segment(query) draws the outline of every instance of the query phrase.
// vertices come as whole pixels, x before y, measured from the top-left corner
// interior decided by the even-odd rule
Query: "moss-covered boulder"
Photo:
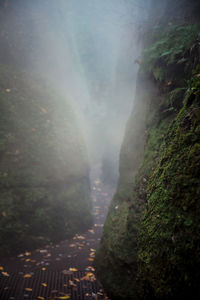
[[[200,177],[199,143],[200,137],[199,126],[200,74],[200,49],[198,37],[199,24],[183,24],[177,21],[173,23],[169,22],[151,29],[146,36],[144,43],[145,44],[136,91],[136,98],[131,116],[128,122],[120,156],[120,176],[116,193],[112,201],[104,228],[103,236],[96,258],[97,274],[112,299],[160,299],[164,300],[179,299],[187,299],[192,295],[198,296],[200,292],[198,281],[200,274],[199,248],[200,250],[199,229],[200,197],[199,193]],[[171,14],[166,21],[171,20]]]
[[[76,231],[86,229],[91,223],[91,207],[89,193],[89,169],[85,145],[76,122],[76,118],[71,106],[67,101],[65,96],[58,93],[40,79],[31,78],[29,74],[15,72],[9,67],[1,64],[0,69],[0,253],[8,253],[35,247],[46,242],[63,239],[71,235]]]

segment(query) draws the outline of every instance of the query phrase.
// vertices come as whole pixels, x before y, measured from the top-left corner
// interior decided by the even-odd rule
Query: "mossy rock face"
[[[184,299],[192,294],[197,296],[200,292],[199,286],[200,268],[200,239],[199,235],[200,225],[200,146],[200,134],[199,130],[200,126],[200,82],[191,88],[196,92],[189,95],[186,99],[186,103],[178,116],[171,125],[165,139],[164,150],[159,164],[149,182],[148,187],[148,207],[142,222],[139,238],[139,256],[141,277],[142,275],[153,288],[157,297],[164,299]],[[192,103],[188,100],[193,98]]]
[[[1,192],[0,201],[0,252],[5,253],[13,250],[18,251],[28,247],[37,247],[38,244],[67,237],[76,231],[87,227],[91,222],[91,208],[89,196],[89,173],[86,149],[82,138],[76,123],[74,112],[64,96],[58,93],[38,80],[31,78],[28,74],[15,72],[7,66],[1,65],[0,70],[0,153],[0,188]]]
[[[136,93],[136,98],[133,111],[128,122],[120,156],[120,176],[116,193],[112,201],[104,228],[102,240],[96,257],[97,275],[112,299],[159,299],[163,300],[176,299],[187,299],[192,295],[198,296],[200,292],[199,284],[200,268],[199,254],[200,244],[199,238],[200,186],[199,178],[200,160],[199,154],[200,126],[200,115],[199,111],[200,91],[199,46],[196,42],[189,51],[184,52],[183,56],[187,57],[186,61],[182,61],[182,72],[179,72],[178,79],[173,81],[176,70],[181,70],[178,60],[182,58],[178,55],[171,64],[161,63],[160,58],[155,59],[155,65],[160,67],[164,75],[162,80],[152,72],[140,70]]]
[[[159,120],[155,110],[156,103],[153,101],[160,103],[160,98],[155,84],[147,77],[141,75],[138,80],[145,82],[146,90],[140,84],[137,90],[138,97],[134,104],[133,111],[127,125],[125,137],[122,146],[120,156],[120,178],[118,184],[117,191],[112,201],[104,227],[102,240],[96,256],[97,274],[112,299],[139,299],[140,291],[138,283],[137,242],[137,237],[143,211],[145,204],[145,199],[141,195],[152,167],[155,163],[153,157],[156,157],[158,149],[157,140],[162,139],[163,131],[167,125],[159,131],[154,128],[150,128],[151,123]],[[144,149],[147,139],[149,140],[148,149],[144,157]],[[137,175],[137,171],[140,167],[141,173]],[[141,170],[148,161],[148,166]],[[143,164],[139,164],[143,158],[144,160]]]
[[[104,287],[111,297],[113,299],[130,299],[134,298],[137,293],[137,288],[135,278],[131,275],[136,274],[136,269],[137,269],[135,253],[136,239],[133,234],[133,232],[127,230],[128,217],[129,211],[129,207],[128,203],[124,202],[122,203],[113,203],[108,216],[106,222],[104,226],[104,232],[102,240],[96,256],[97,274],[103,284]],[[135,226],[135,234],[137,231],[137,223]]]
[[[104,228],[103,236],[96,257],[97,273],[109,295],[114,299],[184,299],[185,295],[199,292],[199,270],[200,266],[199,255],[199,212],[200,208],[199,173],[200,166],[199,149],[200,126],[199,107],[199,96],[195,94],[195,99],[189,107],[191,95],[176,118],[176,113],[172,111],[170,115],[160,116],[151,113],[151,124],[146,134],[147,141],[140,161],[135,177],[131,181],[130,170],[120,178],[117,191],[111,205]]]

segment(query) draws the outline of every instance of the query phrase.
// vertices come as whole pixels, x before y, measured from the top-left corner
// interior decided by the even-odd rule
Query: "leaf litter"
[[[65,241],[55,245],[51,244],[40,249],[35,250],[33,253],[26,251],[18,255],[17,258],[23,262],[28,263],[22,267],[31,269],[30,268],[34,267],[38,270],[47,271],[46,265],[47,266],[51,265],[51,261],[54,260],[54,261],[58,260],[60,265],[61,264],[65,265],[66,259],[76,259],[73,257],[77,257],[78,253],[82,253],[88,255],[88,257],[84,258],[92,263],[94,260],[96,249],[96,240],[100,240],[95,237],[96,231],[95,228],[99,227],[103,227],[103,221],[99,222],[102,217],[101,206],[98,206],[98,196],[93,198],[95,198],[96,205],[93,210],[94,218],[99,221],[95,223],[92,228],[88,229],[88,232],[84,234],[75,234],[70,243],[67,244],[68,250],[61,245],[66,245]],[[96,293],[89,293],[88,288],[88,283],[84,282],[96,282],[95,269],[92,265],[85,267],[84,275],[81,276],[78,272],[80,272],[75,263],[75,267],[69,267],[60,271],[64,275],[70,276],[66,284],[63,284],[63,288],[69,288],[73,291],[77,290],[81,283],[81,286],[85,291],[84,295],[88,297],[91,296],[95,299],[98,299],[98,296],[102,298],[104,295],[104,299],[108,299],[100,288]],[[63,292],[57,289],[53,289],[51,292],[51,299],[70,299],[70,295]],[[34,273],[29,271],[30,272],[19,272],[22,278],[29,279],[29,284],[31,281]],[[4,267],[0,265],[0,270],[3,276],[8,277],[10,276],[9,273],[4,271]],[[46,298],[41,295],[35,295],[35,299],[46,300]],[[24,288],[24,291],[33,293],[31,286]],[[40,284],[45,288],[47,287],[47,282],[41,282]],[[97,188],[95,194],[102,189]],[[4,289],[6,290],[9,288],[5,285]],[[91,234],[93,234],[94,238],[91,239]],[[106,197],[108,193],[104,193]],[[57,256],[55,259],[55,254]]]

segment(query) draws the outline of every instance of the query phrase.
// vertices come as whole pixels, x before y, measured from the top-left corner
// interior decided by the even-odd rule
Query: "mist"
[[[87,145],[91,165],[98,163],[109,166],[109,175],[112,180],[116,181],[118,174],[119,151],[123,136],[125,125],[132,107],[134,96],[136,77],[138,67],[137,60],[140,54],[142,32],[142,28],[148,16],[148,6],[146,0],[139,4],[135,1],[91,1],[87,1],[34,1],[20,1],[9,8],[9,5],[5,8],[8,12],[4,20],[4,25],[12,19],[15,26],[9,25],[9,30],[13,37],[18,52],[14,55],[16,61],[20,68],[27,71],[45,83],[46,81],[67,99],[73,106]],[[9,64],[12,58],[8,57]]]
[[[78,296],[77,284],[81,285],[81,280],[89,281],[89,286],[83,288],[86,298],[93,290],[96,298],[98,292],[103,295],[99,284],[95,276],[94,259],[101,237],[103,226],[119,175],[119,156],[126,125],[132,109],[142,41],[143,29],[148,17],[148,4],[144,1],[108,0],[59,0],[0,0],[0,129],[1,133],[0,144],[0,246],[0,275],[7,279],[0,288],[0,299],[21,299],[25,297],[42,299],[53,292],[47,288],[46,293],[33,287],[34,280],[41,281],[44,288],[49,286],[47,282],[52,274],[59,274],[68,284],[58,288],[56,278],[51,287],[57,296],[51,299],[69,299],[69,294],[76,293],[75,300]],[[30,279],[24,290],[22,280]],[[76,277],[76,285],[70,278],[73,273]],[[14,285],[12,280],[18,280]]]
[[[199,296],[199,223],[199,148],[200,120],[199,116],[200,98],[200,25],[199,20],[200,4],[198,0],[8,0],[0,0],[0,281],[0,300],[42,299],[100,300],[123,299],[188,299],[193,295]]]

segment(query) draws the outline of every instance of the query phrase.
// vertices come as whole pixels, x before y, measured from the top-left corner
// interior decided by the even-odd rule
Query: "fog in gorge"
[[[71,60],[75,68],[75,72],[72,86],[67,88],[80,109],[85,127],[84,128],[90,156],[92,164],[96,162],[102,162],[105,180],[111,181],[116,180],[118,172],[118,160],[120,147],[122,140],[125,124],[130,113],[133,101],[136,77],[138,67],[135,61],[139,58],[140,46],[141,22],[144,22],[148,12],[143,8],[139,7],[132,1],[71,1],[69,4],[69,10],[67,16],[67,28],[72,44],[70,55],[75,52],[75,57]]]
[[[8,25],[10,35],[14,38],[9,46],[10,52],[5,49],[0,51],[1,56],[6,55],[8,63],[16,64],[21,69],[27,71],[44,83],[49,82],[51,86],[56,88],[73,106],[75,111],[87,145],[91,166],[97,163],[101,163],[104,170],[105,180],[116,181],[118,173],[118,162],[120,147],[122,141],[125,125],[131,111],[133,102],[136,78],[138,67],[137,60],[140,54],[142,31],[148,15],[148,1],[143,1],[119,0],[89,0],[83,1],[79,0],[41,1],[1,1],[6,13],[2,17],[3,27]]]
[[[156,300],[199,299],[200,257],[200,181],[200,6],[200,0],[0,0],[0,283],[0,300],[68,299],[75,300]]]

